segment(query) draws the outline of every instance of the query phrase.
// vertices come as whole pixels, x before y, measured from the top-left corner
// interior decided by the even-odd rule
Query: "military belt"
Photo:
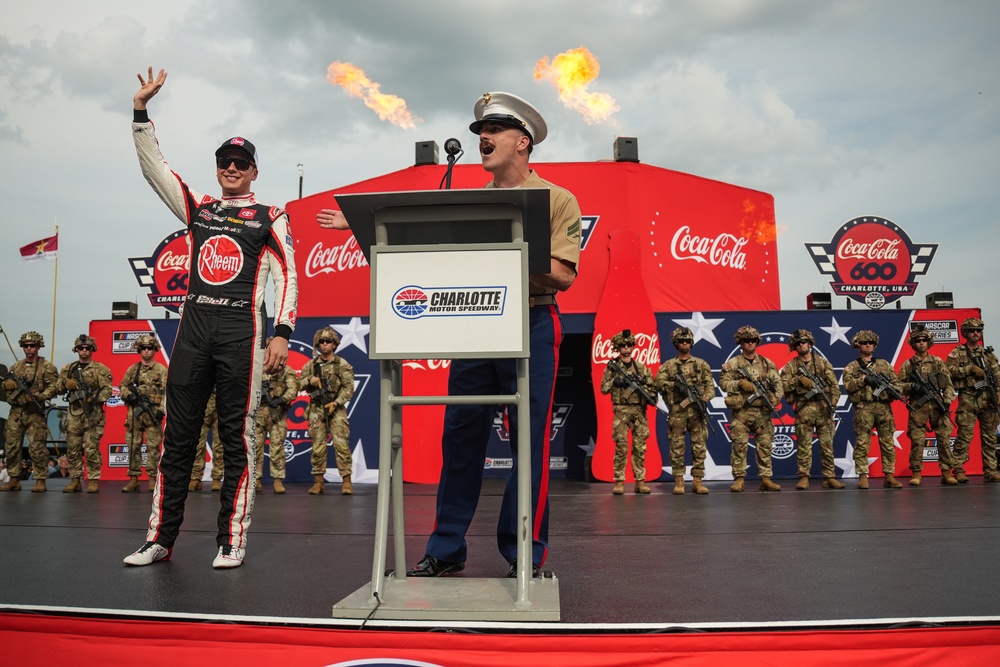
[[[556,294],[541,294],[537,295],[529,295],[529,307],[552,305],[556,304]]]

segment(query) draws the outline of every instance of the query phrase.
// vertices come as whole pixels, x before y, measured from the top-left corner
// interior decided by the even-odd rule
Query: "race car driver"
[[[292,239],[285,211],[258,202],[250,188],[258,173],[257,151],[251,142],[238,136],[226,141],[216,152],[216,175],[222,191],[221,199],[193,191],[164,161],[146,110],[148,101],[162,88],[168,75],[161,69],[155,78],[151,66],[134,98],[133,137],[143,175],[168,208],[187,226],[191,254],[188,293],[171,357],[166,388],[168,413],[145,544],[124,559],[125,564],[139,566],[169,559],[183,519],[184,506],[203,414],[212,388],[216,389],[220,435],[224,448],[225,471],[218,522],[216,568],[233,568],[243,564],[254,498],[255,432],[254,418],[260,399],[262,373],[275,373],[286,364],[288,339],[294,328],[297,288]],[[266,324],[263,300],[268,273],[274,284],[274,337],[265,350]]]

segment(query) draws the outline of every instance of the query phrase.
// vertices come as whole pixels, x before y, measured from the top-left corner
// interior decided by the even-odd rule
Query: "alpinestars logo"
[[[830,284],[835,294],[846,296],[875,310],[914,293],[918,285],[914,278],[926,273],[936,252],[937,244],[914,244],[906,232],[892,221],[876,216],[866,216],[850,220],[840,227],[829,244],[805,243],[820,273],[834,277]]]

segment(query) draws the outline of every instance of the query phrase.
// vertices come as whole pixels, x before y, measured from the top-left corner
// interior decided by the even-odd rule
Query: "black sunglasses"
[[[76,347],[76,350],[85,350],[94,351],[93,347],[89,345],[80,345]]]
[[[34,343],[26,343],[21,345],[22,348],[38,348],[38,344]]]
[[[155,351],[156,348],[152,346],[140,346],[139,349],[141,351]]]
[[[219,157],[216,159],[217,167],[224,170],[229,168],[230,164],[235,165],[236,169],[240,171],[247,171],[253,164],[250,160],[242,158],[224,157]]]

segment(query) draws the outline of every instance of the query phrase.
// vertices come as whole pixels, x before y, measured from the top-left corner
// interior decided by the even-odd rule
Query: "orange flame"
[[[743,217],[741,223],[741,236],[758,244],[775,243],[778,231],[773,222],[773,207],[766,204],[762,205],[763,210],[759,211],[756,203],[750,199],[744,199],[743,204]]]
[[[404,129],[413,129],[417,120],[407,108],[406,101],[395,95],[380,93],[380,84],[370,80],[360,68],[352,64],[335,61],[328,68],[327,81],[332,84],[339,85],[353,97],[358,97],[383,120],[387,120],[391,123]]]
[[[550,63],[548,57],[543,57],[537,61],[534,72],[534,79],[550,81],[556,88],[561,101],[568,107],[581,113],[588,124],[597,124],[605,121],[620,108],[613,97],[605,93],[592,93],[587,91],[587,86],[598,77],[600,65],[596,57],[585,47],[574,48],[555,56]]]

